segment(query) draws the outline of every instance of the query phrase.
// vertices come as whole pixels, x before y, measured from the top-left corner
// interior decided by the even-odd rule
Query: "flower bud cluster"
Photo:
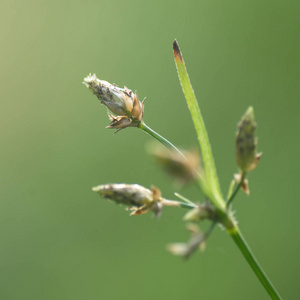
[[[171,151],[165,147],[156,144],[149,147],[149,153],[162,168],[180,185],[182,186],[195,181],[202,172],[200,165],[200,159],[199,155],[197,151],[182,151],[184,157],[177,152]]]
[[[189,241],[185,243],[181,242],[182,243],[173,243],[168,245],[167,250],[173,254],[176,255],[181,256],[186,259],[195,251],[199,248],[203,251],[205,250],[207,235],[208,234],[203,233],[200,231],[198,226],[191,223],[187,225],[187,230],[191,233],[191,237]]]
[[[255,169],[258,163],[262,153],[257,153],[257,139],[255,135],[255,131],[257,126],[255,120],[253,107],[249,107],[238,125],[238,130],[236,136],[236,160],[240,170],[240,173],[234,175],[235,180],[240,184],[245,193],[249,195],[250,192],[246,175],[248,171]]]
[[[254,111],[252,107],[249,107],[238,125],[238,130],[236,136],[236,160],[242,174],[255,168],[261,155],[257,153],[256,148],[257,150],[257,139],[255,135],[255,131],[257,126],[255,120],[254,115]]]
[[[153,211],[156,216],[159,216],[161,213],[163,205],[161,203],[163,199],[159,190],[154,187],[150,190],[144,187],[137,184],[107,184],[94,187],[92,190],[100,194],[101,197],[109,199],[117,203],[122,205],[129,206],[129,209],[133,211],[130,215],[138,215],[147,213],[149,211]]]
[[[114,115],[109,116],[111,121],[110,125],[106,128],[111,128],[122,129],[128,127],[137,127],[142,120],[143,116],[144,107],[143,102],[140,102],[137,95],[137,92],[134,93],[129,89],[125,86],[124,89],[120,88],[115,85],[103,80],[98,79],[95,74],[89,74],[84,80],[84,84],[90,89],[93,94],[95,94],[102,104],[106,106]]]

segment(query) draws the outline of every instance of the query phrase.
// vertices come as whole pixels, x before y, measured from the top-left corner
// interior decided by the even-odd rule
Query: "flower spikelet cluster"
[[[133,93],[133,91],[124,86],[124,88],[120,88],[114,84],[110,84],[109,82],[102,80],[98,79],[94,73],[93,75],[89,74],[84,80],[84,84],[90,89],[92,93],[96,95],[103,105],[104,105],[112,112],[109,116],[111,123],[107,128],[120,129],[131,127],[137,127],[143,118],[144,106],[143,102],[140,102],[138,98],[137,92]]]

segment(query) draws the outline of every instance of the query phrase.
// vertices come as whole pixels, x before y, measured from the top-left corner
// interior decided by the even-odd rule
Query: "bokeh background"
[[[145,151],[145,145],[152,139],[140,130],[131,128],[114,135],[112,130],[105,129],[108,123],[106,110],[81,82],[90,71],[105,80],[137,90],[141,99],[146,96],[144,121],[178,146],[187,149],[197,147],[196,136],[177,76],[172,54],[172,41],[177,37],[206,122],[224,195],[235,171],[234,142],[236,124],[249,105],[254,107],[258,124],[259,148],[264,154],[257,169],[250,174],[251,197],[239,193],[234,204],[241,229],[267,274],[285,299],[296,299],[300,294],[299,277],[299,202],[297,192],[299,185],[299,129],[300,1],[224,1],[220,0],[182,1],[56,1],[38,1],[2,0],[0,4],[1,61],[0,118],[1,159],[0,178],[0,298],[12,300],[57,299],[269,299],[232,240],[218,227],[210,238],[205,253],[198,252],[187,262],[168,253],[165,246],[170,242],[185,241],[189,238],[182,221],[184,210],[166,209],[158,221],[150,215],[130,217],[124,209],[102,199],[90,190],[92,186],[110,182],[138,183],[148,187],[158,186],[166,198],[172,198],[175,190],[195,201],[202,200],[193,186],[180,189],[154,164]]]

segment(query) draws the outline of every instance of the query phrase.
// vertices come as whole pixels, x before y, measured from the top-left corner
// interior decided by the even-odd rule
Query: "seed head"
[[[207,234],[201,232],[198,227],[194,224],[188,224],[187,227],[188,231],[190,232],[191,236],[190,240],[186,243],[176,243],[170,244],[167,246],[167,250],[173,254],[176,255],[181,256],[186,259],[188,259],[199,247],[203,252],[205,249],[206,242],[207,236]]]
[[[129,206],[129,209],[133,211],[130,215],[138,215],[147,213],[149,211],[153,211],[156,216],[160,216],[162,209],[162,205],[161,203],[162,199],[160,191],[154,187],[150,190],[144,187],[137,184],[106,184],[104,185],[100,185],[92,188],[92,190],[98,193],[103,197],[111,200],[119,204]]]
[[[253,108],[249,107],[238,125],[238,129],[236,137],[236,160],[242,174],[255,168],[261,155],[257,153],[256,148],[257,150],[257,139],[255,136],[255,131],[257,126],[255,121]]]
[[[116,128],[120,129],[133,126],[136,127],[142,121],[144,108],[143,102],[141,103],[138,98],[137,92],[134,93],[129,89],[125,86],[124,89],[120,88],[115,85],[103,80],[98,79],[95,74],[89,74],[84,80],[83,84],[84,84],[90,89],[92,93],[96,95],[103,105],[105,105],[116,117],[110,116],[112,123],[106,128]]]
[[[181,185],[184,185],[193,181],[198,178],[199,173],[201,173],[200,161],[200,157],[197,151],[182,151],[184,156],[179,155],[177,152],[173,151],[159,145],[155,144],[154,146],[150,145],[149,150],[150,155],[152,155],[155,160],[170,176],[174,178],[175,181]]]

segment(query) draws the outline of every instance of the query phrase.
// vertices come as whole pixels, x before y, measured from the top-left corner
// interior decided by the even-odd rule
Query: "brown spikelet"
[[[124,97],[124,101],[126,106],[126,109],[129,114],[132,112],[133,106],[132,95],[132,91],[130,90],[125,86],[124,87],[125,93]]]
[[[110,125],[105,128],[114,129],[122,129],[128,127],[130,127],[132,124],[132,120],[129,118],[125,116],[121,116],[115,117],[113,115],[109,115],[109,117],[111,121]]]
[[[137,93],[136,91],[133,97],[133,107],[131,113],[132,118],[137,119],[140,114],[141,110],[141,108],[140,103],[138,99]]]

